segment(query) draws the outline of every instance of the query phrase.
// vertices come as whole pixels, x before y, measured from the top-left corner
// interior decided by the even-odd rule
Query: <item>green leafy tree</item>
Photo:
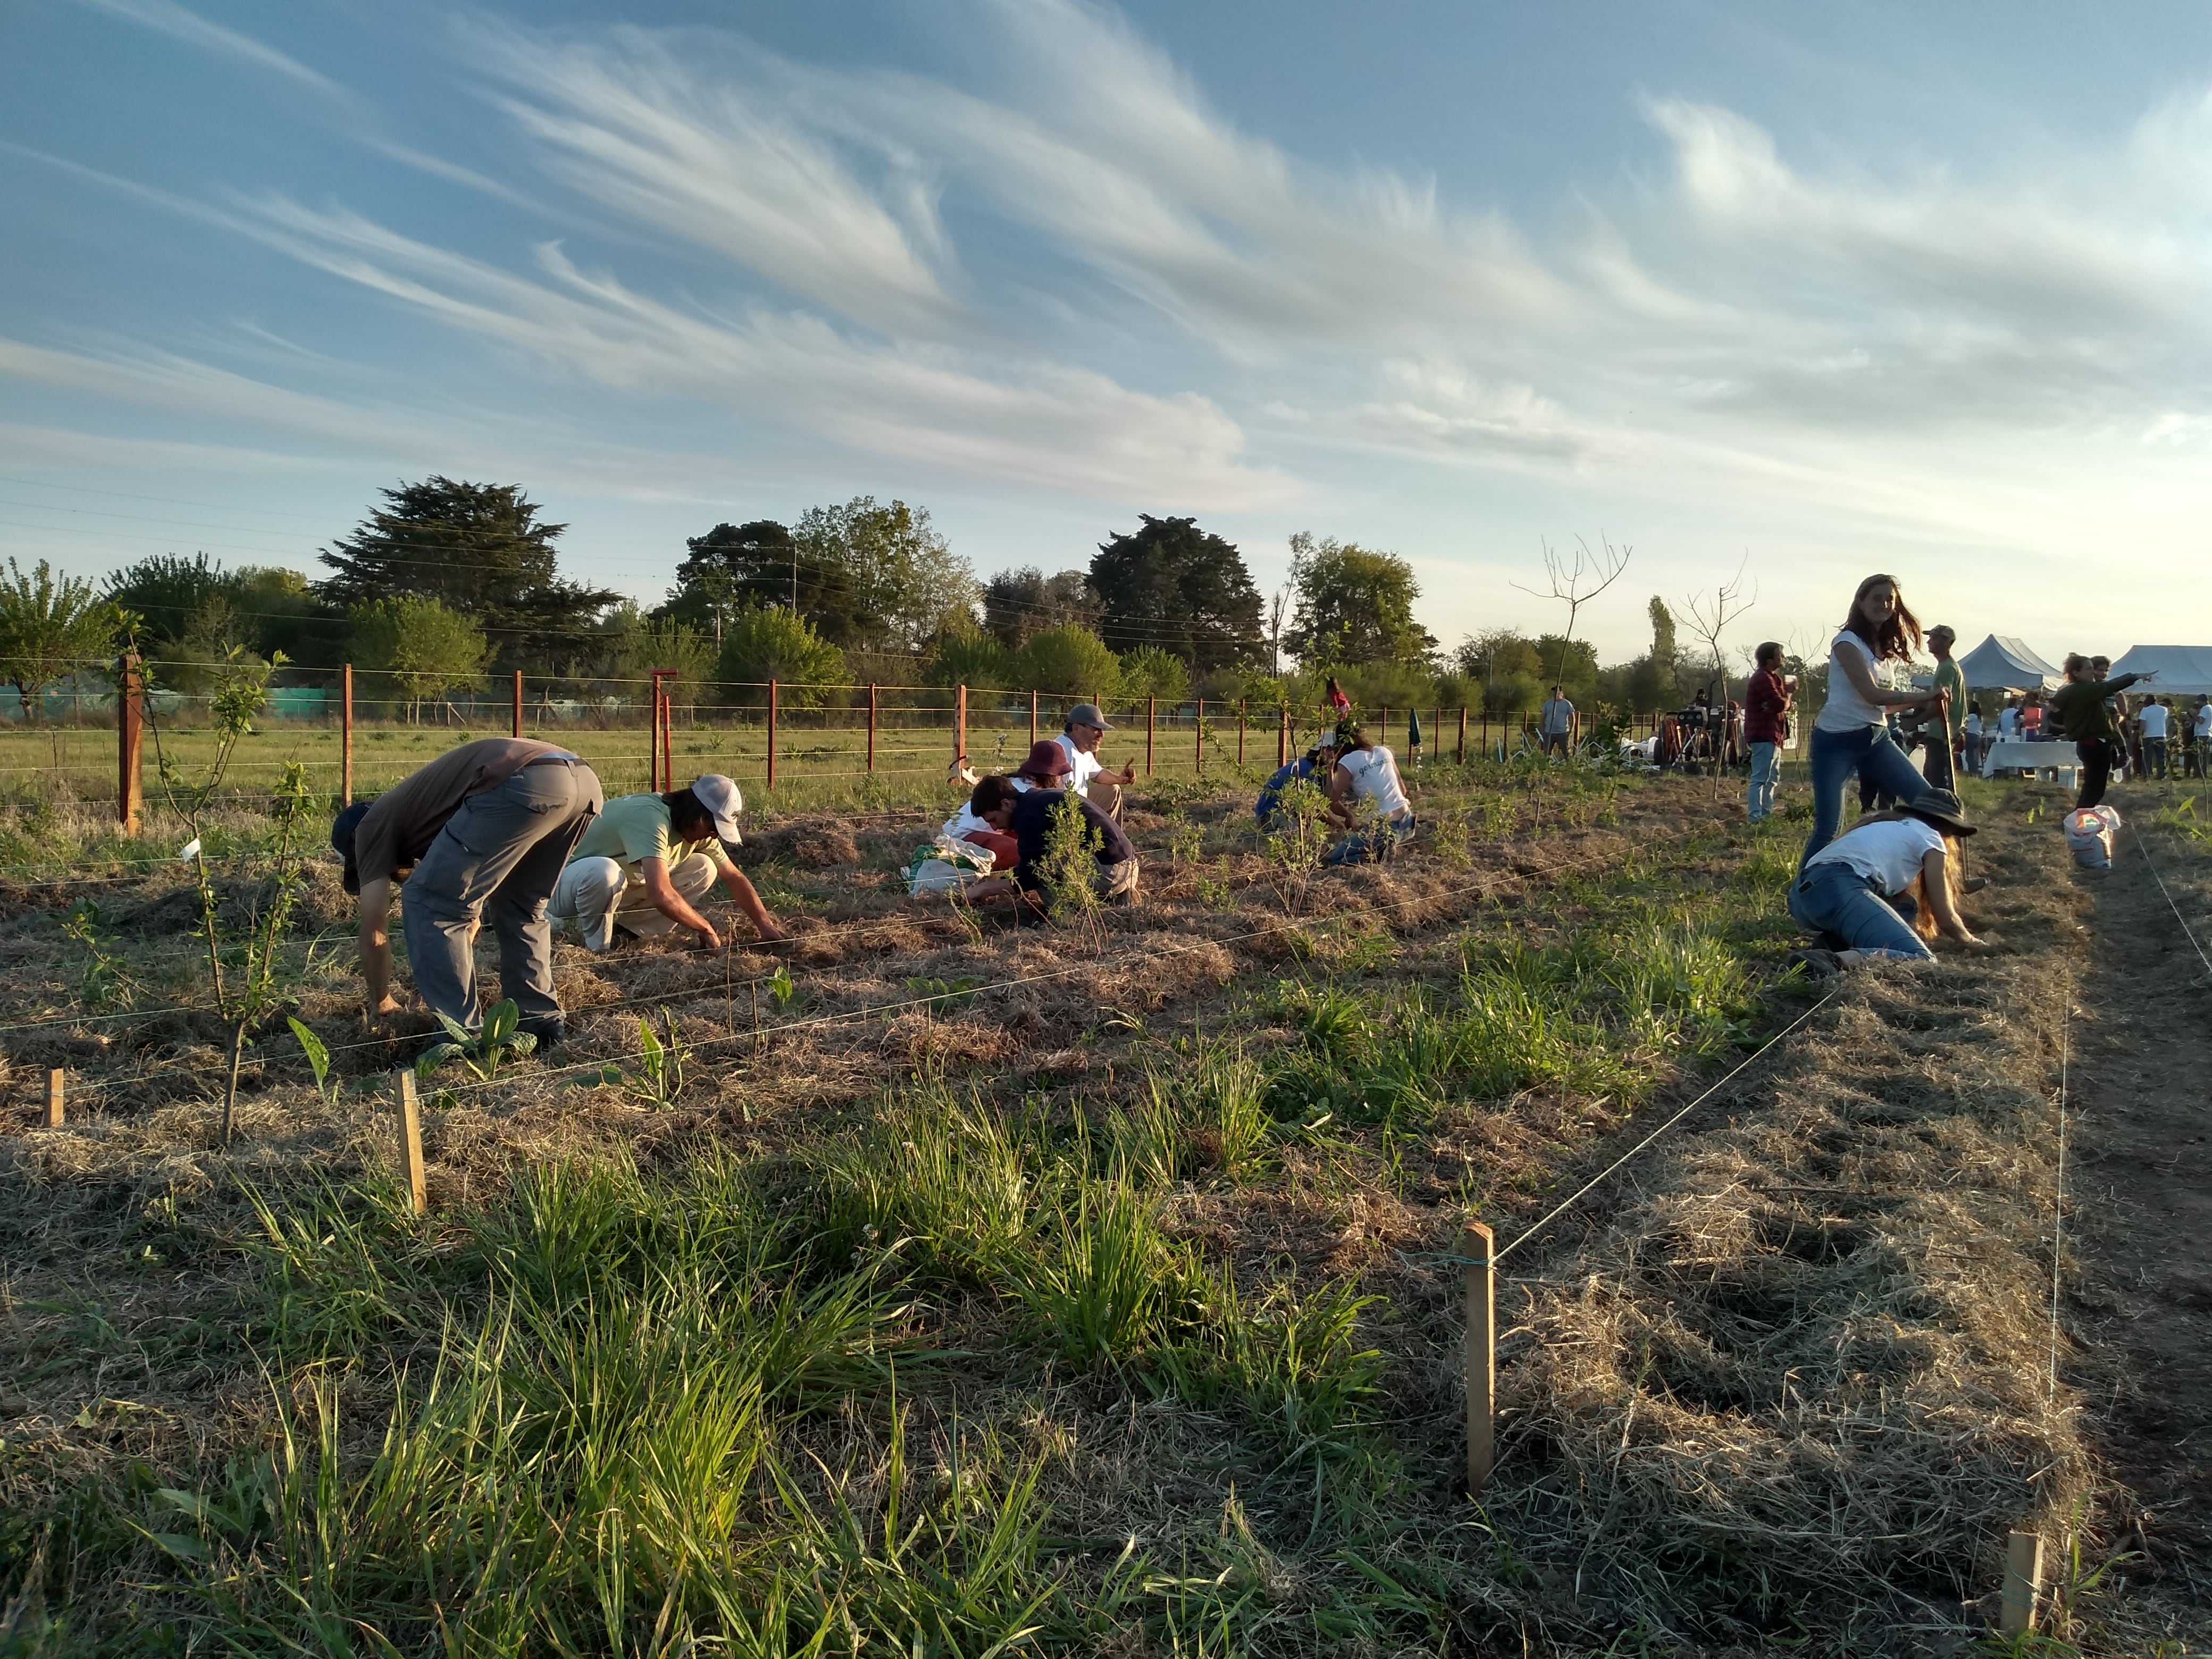
[[[706,699],[718,676],[719,647],[703,629],[670,615],[642,615],[632,603],[624,602],[602,623],[605,641],[597,666],[599,678],[620,683],[623,695],[639,696],[647,690],[651,675],[657,671],[672,671],[678,678],[666,687],[674,701],[693,704]]]
[[[352,617],[351,654],[356,664],[387,676],[398,696],[408,703],[410,720],[419,719],[422,702],[481,684],[488,649],[483,632],[469,618],[430,599],[402,596],[356,606]]]
[[[107,577],[106,598],[142,621],[138,641],[150,669],[161,682],[189,693],[203,694],[211,683],[214,670],[236,646],[264,658],[280,653],[295,660],[332,661],[345,641],[346,618],[321,600],[301,573],[277,567],[246,567],[233,572],[200,553],[190,558],[177,555],[153,556],[112,573]]]
[[[1162,647],[1148,646],[1121,653],[1119,659],[1118,689],[1121,696],[1135,700],[1152,696],[1167,702],[1181,702],[1190,696],[1190,674],[1184,660]]]
[[[57,575],[44,559],[27,575],[10,556],[6,579],[0,580],[0,679],[15,686],[25,719],[31,718],[39,695],[81,668],[102,662],[113,650],[125,619],[116,605],[99,597],[90,580]]]
[[[1085,572],[1068,569],[1048,578],[1034,565],[994,574],[983,586],[984,627],[1010,651],[1019,650],[1034,635],[1052,628],[1073,625],[1097,632],[1105,613]]]
[[[971,628],[946,635],[939,642],[930,672],[930,684],[939,687],[962,685],[1001,690],[1027,690],[1018,673],[1017,655],[990,633]]]
[[[1138,531],[1102,544],[1091,564],[1090,584],[1104,612],[1098,629],[1107,640],[1125,651],[1151,645],[1171,653],[1198,673],[1260,659],[1265,655],[1261,601],[1237,548],[1217,534],[1200,530],[1191,518],[1155,518],[1146,514]]]
[[[1415,621],[1412,609],[1421,591],[1409,563],[1397,556],[1302,532],[1291,538],[1295,606],[1285,641],[1304,662],[1343,665],[1389,661],[1407,663],[1425,661],[1436,648],[1437,640]]]
[[[475,623],[490,641],[498,668],[543,672],[570,665],[591,651],[597,618],[622,596],[565,581],[558,574],[555,544],[568,526],[538,522],[538,509],[516,485],[480,484],[436,477],[380,492],[387,502],[321,556],[332,572],[317,588],[323,599],[348,611],[401,596],[433,600]]]
[[[676,586],[653,615],[688,623],[708,636],[719,652],[729,621],[745,608],[791,604],[795,574],[799,613],[816,620],[818,631],[838,632],[824,624],[832,613],[849,603],[847,585],[811,553],[801,558],[790,529],[778,520],[759,520],[736,526],[721,522],[703,535],[686,539],[687,556],[678,568]]]
[[[1119,684],[1120,661],[1104,642],[1088,630],[1076,626],[1062,626],[1036,635],[1026,643],[1016,659],[1015,677],[1021,686],[1059,696],[1083,698],[1110,693]]]
[[[737,614],[727,626],[716,672],[731,700],[745,704],[764,704],[768,681],[778,682],[780,705],[793,708],[820,706],[827,688],[849,684],[846,656],[839,647],[824,641],[810,623],[785,607],[755,606]]]
[[[810,507],[792,531],[803,569],[799,607],[823,639],[849,651],[909,653],[925,650],[948,629],[972,622],[980,592],[972,569],[933,529],[927,511],[896,500],[881,506],[871,496],[860,496],[842,505]],[[810,567],[821,572],[820,610],[809,611],[804,574]]]

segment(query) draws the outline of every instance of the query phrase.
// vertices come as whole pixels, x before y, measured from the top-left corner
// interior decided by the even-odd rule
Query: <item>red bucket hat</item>
[[[1073,769],[1063,746],[1055,740],[1042,739],[1036,743],[1015,775],[1038,781],[1052,781],[1068,775]]]

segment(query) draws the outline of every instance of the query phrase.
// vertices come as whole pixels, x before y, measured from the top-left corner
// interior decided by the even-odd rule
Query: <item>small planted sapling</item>
[[[288,1023],[301,1047],[313,1073],[318,1094],[327,1104],[336,1104],[336,1086],[330,1083],[331,1057],[329,1049],[314,1031],[295,1016],[288,1016]]]
[[[162,723],[148,713],[161,786],[169,805],[190,832],[181,854],[192,866],[200,913],[200,930],[216,1009],[231,1032],[221,1129],[222,1146],[232,1143],[239,1079],[245,1048],[263,1023],[294,999],[292,975],[279,954],[304,886],[309,821],[323,801],[309,787],[302,764],[286,762],[273,797],[275,827],[257,858],[265,872],[252,890],[241,925],[224,915],[210,866],[206,817],[222,790],[238,746],[270,700],[270,678],[288,660],[280,651],[265,659],[235,646],[215,668],[210,702],[216,738],[213,757],[198,777],[187,777],[164,746]]]
[[[447,1063],[457,1060],[481,1082],[491,1082],[504,1062],[527,1056],[534,1051],[538,1041],[533,1034],[519,1031],[519,1009],[510,998],[496,1004],[487,1012],[480,1036],[473,1036],[459,1023],[441,1011],[437,1016],[448,1037],[425,1052],[416,1063],[417,1078],[425,1080]]]

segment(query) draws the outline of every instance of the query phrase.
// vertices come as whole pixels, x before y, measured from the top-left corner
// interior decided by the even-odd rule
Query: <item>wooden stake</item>
[[[411,1213],[421,1215],[426,1212],[427,1202],[416,1073],[411,1066],[402,1068],[398,1074],[398,1098],[400,1156],[408,1185]]]
[[[777,767],[778,682],[771,678],[768,690],[766,788],[772,791],[776,786]]]
[[[650,676],[650,728],[648,737],[648,793],[661,793],[659,775],[659,728],[660,717],[659,675],[655,670]]]
[[[1203,698],[1197,701],[1194,716],[1194,771],[1196,775],[1202,777],[1203,772]]]
[[[519,739],[524,735],[524,682],[522,670],[514,670],[512,686],[512,735]]]
[[[351,805],[353,799],[354,669],[351,663],[343,665],[341,676],[342,774],[341,785],[342,805]]]
[[[660,717],[661,767],[665,790],[674,789],[674,772],[672,757],[672,736],[673,712],[672,692],[664,685],[660,692]]]
[[[1150,778],[1154,773],[1154,745],[1156,727],[1157,695],[1148,695],[1147,702],[1146,755],[1146,775]]]
[[[1458,725],[1455,763],[1463,766],[1465,763],[1467,738],[1468,720],[1468,710],[1463,705],[1458,712]]]
[[[1290,738],[1290,726],[1287,703],[1279,706],[1278,768],[1289,763]]]
[[[61,1129],[65,1124],[65,1072],[59,1068],[50,1070],[47,1085],[46,1127],[51,1129]]]
[[[142,777],[143,674],[139,658],[129,653],[121,659],[117,695],[118,780],[118,820],[125,836],[136,837],[140,831],[143,806],[143,781]]]
[[[2043,1592],[2045,1570],[2043,1538],[2039,1532],[2012,1531],[2008,1535],[2006,1568],[2002,1596],[2000,1632],[2008,1636],[2021,1636],[2035,1628]]]
[[[956,775],[966,767],[967,755],[968,689],[964,683],[957,688],[956,699],[954,744],[955,748],[954,768]]]
[[[1241,769],[1246,761],[1246,744],[1248,700],[1240,697],[1238,704],[1238,738],[1237,763]]]
[[[872,682],[868,687],[867,750],[866,770],[872,775],[876,769],[876,754],[878,717],[878,686]]]
[[[1470,1496],[1480,1497],[1492,1473],[1494,1462],[1495,1357],[1496,1330],[1494,1232],[1486,1224],[1468,1223],[1461,1235],[1461,1254],[1464,1261],[1467,1318],[1464,1358],[1468,1419],[1468,1485]]]
[[[1030,736],[1032,749],[1039,740],[1039,693],[1033,688],[1030,694]]]

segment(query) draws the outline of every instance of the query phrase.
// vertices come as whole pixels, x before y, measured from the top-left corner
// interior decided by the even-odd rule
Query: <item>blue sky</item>
[[[391,483],[433,472],[523,484],[570,529],[563,558],[580,575],[657,599],[689,533],[864,493],[921,503],[978,568],[1074,567],[1139,512],[1193,514],[1241,544],[1263,586],[1279,581],[1296,530],[1392,549],[1414,562],[1432,632],[1558,625],[1557,611],[1512,586],[1537,581],[1540,544],[1604,537],[1635,550],[1629,574],[1583,617],[1608,659],[1640,647],[1649,594],[1680,600],[1745,570],[1759,599],[1729,641],[1818,637],[1866,572],[1896,570],[1923,619],[2027,636],[2046,653],[2202,636],[2212,624],[2212,578],[2202,553],[2212,339],[2212,14],[2197,7],[1320,4],[565,4],[474,9],[362,1],[12,0],[0,33],[0,550],[91,573],[165,550],[304,568]]]

